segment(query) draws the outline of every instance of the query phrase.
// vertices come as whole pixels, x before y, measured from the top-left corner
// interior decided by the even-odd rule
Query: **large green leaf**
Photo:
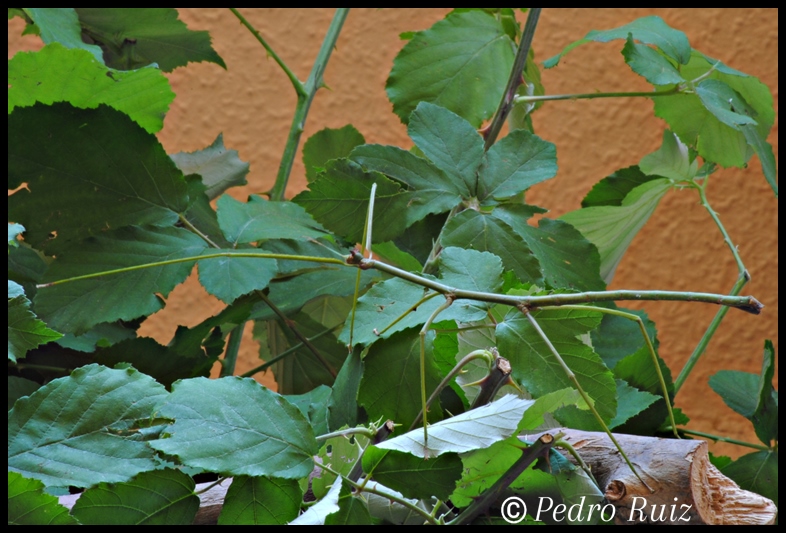
[[[341,129],[325,128],[312,135],[305,143],[303,147],[303,162],[306,169],[306,177],[309,183],[314,181],[320,172],[324,170],[327,162],[334,159],[346,158],[356,146],[363,145],[365,140],[362,134],[352,125],[348,124]]]
[[[370,420],[389,419],[406,428],[410,426],[420,411],[421,405],[420,337],[417,330],[409,329],[373,344],[364,359],[364,374],[359,388],[358,401],[366,410]],[[430,331],[425,340],[425,376],[426,390],[431,391],[435,389],[441,378],[433,361],[432,348],[434,334]],[[442,418],[442,409],[435,403],[430,408],[428,420],[438,420]]]
[[[343,478],[339,478],[332,486],[328,493],[320,500],[315,504],[308,508],[305,512],[289,523],[291,525],[324,525],[327,518],[340,510],[338,503],[339,497],[341,491]]]
[[[616,315],[604,314],[599,327],[591,331],[592,348],[600,355],[607,367],[613,370],[619,361],[645,347],[645,340],[639,326],[635,321]],[[626,312],[639,316],[643,321],[648,334],[657,349],[657,344],[655,324],[650,320],[644,311],[620,308],[613,304],[609,308]]]
[[[663,55],[656,50],[645,45],[635,43],[630,34],[622,51],[626,61],[633,71],[645,78],[646,80],[654,85],[663,85],[683,83],[686,81],[672,63]]]
[[[78,368],[70,376],[51,381],[28,397],[19,399],[8,415],[8,469],[42,481],[48,486],[65,487],[69,486],[88,487],[101,482],[124,482],[136,474],[157,468],[155,453],[144,440],[144,431],[140,431],[137,420],[151,417],[154,408],[167,394],[165,388],[151,378],[131,368],[115,370],[93,364]]]
[[[366,501],[365,494],[356,494],[354,489],[344,484],[342,484],[338,502],[339,508],[338,512],[331,514],[326,517],[324,526],[349,526],[353,525],[368,526],[372,525],[372,519],[368,509],[368,505]]]
[[[363,374],[363,364],[360,348],[355,348],[346,358],[335,380],[327,407],[328,411],[328,427],[329,431],[335,431],[346,425],[350,427],[357,425],[359,409],[358,396],[360,384]]]
[[[158,470],[139,474],[133,479],[124,483],[102,483],[84,492],[73,506],[72,513],[83,525],[191,525],[200,505],[199,497],[194,493],[195,483],[191,477],[177,470]]]
[[[8,525],[74,525],[78,522],[70,515],[68,509],[59,503],[56,497],[44,492],[45,486],[38,480],[26,478],[16,472],[8,471]]]
[[[445,247],[440,255],[440,271],[443,282],[455,288],[459,289],[482,292],[495,292],[501,287],[503,270],[500,258],[488,252],[482,252],[475,250],[469,250],[457,247]]]
[[[654,211],[660,200],[671,187],[670,181],[664,178],[649,181],[631,190],[619,206],[599,206],[580,209],[563,215],[560,219],[570,224],[580,231],[583,236],[597,247],[600,257],[600,274],[605,283],[610,283],[617,267],[632,240]]]
[[[721,469],[722,473],[732,479],[743,489],[751,491],[773,500],[777,508],[778,502],[778,449],[770,451],[760,451],[745,455]]]
[[[556,148],[554,144],[543,140],[526,130],[515,130],[491,147],[486,154],[479,171],[478,186],[478,197],[486,205],[494,205],[497,200],[511,197],[524,191],[536,184],[553,177],[557,171]]]
[[[568,367],[573,373],[585,392],[594,400],[596,408],[606,423],[615,415],[617,410],[616,387],[613,376],[596,353],[578,338],[598,326],[602,317],[598,311],[553,309],[534,311],[532,315]],[[496,336],[500,354],[509,360],[513,369],[512,377],[525,386],[535,398],[550,392],[574,386],[572,381],[528,318],[514,308],[496,328]],[[598,429],[596,420],[588,413],[569,408],[561,410],[560,421],[579,425],[587,429]]]
[[[709,161],[715,162],[725,167],[733,166],[742,167],[752,154],[744,129],[752,129],[761,141],[765,142],[775,118],[772,95],[767,87],[757,79],[727,67],[694,50],[689,63],[680,70],[685,79],[695,79],[706,74],[708,78],[699,83],[693,94],[688,93],[654,98],[656,115],[664,119],[684,143],[697,149],[700,156]],[[767,178],[773,182],[776,176],[772,175]],[[713,65],[715,70],[708,74]]]
[[[528,247],[539,261],[545,283],[554,288],[567,288],[584,291],[593,290],[603,290],[606,286],[600,276],[601,258],[595,245],[568,223],[561,220],[542,218],[536,227],[525,222],[529,215],[529,206],[511,205],[497,207],[492,213],[492,217],[502,220],[524,239]]]
[[[266,477],[235,476],[228,490],[224,505],[218,518],[218,525],[283,525],[296,518],[299,512],[303,496],[298,482],[294,480]]]
[[[759,376],[753,373],[725,370],[721,370],[713,375],[709,381],[709,385],[715,392],[721,396],[724,401],[731,409],[745,417],[750,418],[756,409],[759,398],[757,393],[759,384]]]
[[[483,121],[491,117],[499,103],[513,62],[515,45],[506,34],[502,24],[489,14],[474,11],[466,13],[453,13],[427,30],[418,33],[403,48],[396,57],[386,87],[387,92],[395,113],[406,123],[411,113],[421,101],[431,102],[446,108],[464,118],[476,129]]]
[[[460,246],[480,251],[487,251],[496,255],[501,259],[505,270],[512,270],[521,281],[542,284],[543,280],[539,261],[522,236],[517,233],[503,220],[497,217],[487,215],[468,208],[450,219],[446,225],[441,241],[444,246]]]
[[[120,320],[129,320],[159,311],[164,304],[158,294],[166,297],[174,287],[185,280],[195,263],[190,261],[170,265],[146,268],[42,288],[34,299],[36,311],[49,325],[59,331],[79,334],[99,323]],[[51,265],[43,281],[49,282],[94,273],[143,265],[154,262],[197,256],[206,248],[204,242],[194,234],[179,228],[143,228],[131,226],[85,240],[79,247],[62,254]]]
[[[394,450],[383,450],[371,445],[363,455],[363,469],[377,481],[409,498],[428,499],[434,496],[442,500],[447,500],[455,488],[457,480],[461,477],[462,469],[462,462],[456,453],[447,453],[428,460],[406,453]]]
[[[9,412],[17,400],[22,397],[28,396],[38,389],[41,385],[33,381],[15,376],[8,375],[7,378],[7,408]]]
[[[613,429],[623,424],[633,417],[642,412],[654,403],[660,399],[660,397],[645,391],[641,391],[629,385],[621,380],[616,380],[618,401],[618,407],[616,415],[609,423],[609,428]]]
[[[207,31],[190,31],[183,22],[179,20],[177,11],[171,8],[116,8],[78,8],[77,13],[84,32],[91,39],[102,47],[107,65],[122,70],[130,70],[156,62],[165,73],[191,62],[209,61],[226,68],[224,62],[211,46],[211,40]]]
[[[450,498],[451,502],[459,508],[467,507],[481,494],[490,488],[510,467],[522,455],[521,443],[516,436],[496,442],[490,446],[480,448],[476,450],[462,455],[463,474]]]
[[[311,427],[297,408],[278,395],[249,378],[228,377],[216,380],[197,378],[174,383],[172,394],[158,407],[157,414],[176,420],[168,429],[165,438],[150,442],[152,448],[177,457],[185,465],[231,475],[270,476],[293,479],[309,475],[313,466],[312,456],[319,450]]]
[[[345,159],[338,159],[328,163],[326,171],[316,180],[309,185],[310,190],[298,194],[292,201],[302,206],[319,222],[333,232],[352,242],[360,242],[363,236],[370,195],[373,184],[377,185],[375,196],[375,208],[373,222],[373,242],[382,242],[393,239],[402,232],[407,225],[406,204],[407,200],[397,183],[376,172],[367,173],[355,162]]]
[[[185,174],[199,174],[202,178],[202,182],[207,188],[205,192],[210,200],[214,199],[231,187],[247,185],[246,176],[249,171],[249,163],[242,161],[236,150],[227,150],[223,142],[223,135],[221,132],[211,145],[203,149],[192,152],[180,152],[170,155],[176,166]]]
[[[302,240],[327,236],[327,231],[308,214],[301,206],[291,202],[279,202],[267,201],[256,195],[251,195],[247,203],[240,202],[225,194],[217,202],[219,223],[227,239],[234,243],[247,243],[270,239],[289,239]]]
[[[121,321],[98,324],[83,334],[78,336],[70,333],[65,335],[57,340],[57,344],[63,347],[78,351],[89,353],[93,352],[100,347],[107,347],[126,340],[136,338],[135,324],[125,324]]]
[[[103,53],[100,47],[83,41],[82,32],[77,14],[73,8],[24,8],[24,11],[32,20],[43,42],[47,44],[58,43],[70,49],[81,49],[87,52],[103,65]]]
[[[8,198],[9,218],[24,225],[27,230],[25,237],[27,243],[47,251],[61,251],[72,242],[104,231],[132,224],[173,225],[188,205],[187,185],[183,176],[166,154],[157,139],[124,114],[105,105],[99,105],[97,109],[77,109],[67,104],[57,103],[50,106],[40,104],[15,110],[8,117],[8,159],[9,189],[24,183],[28,186]]]
[[[8,114],[16,107],[28,107],[37,102],[48,104],[64,101],[78,108],[94,108],[101,104],[106,104],[126,114],[150,133],[155,133],[163,127],[163,118],[175,96],[166,77],[156,68],[146,68],[127,72],[111,70],[95,60],[89,53],[82,50],[69,50],[57,44],[50,44],[38,51],[16,54],[8,63]]]
[[[211,249],[203,251],[203,255],[208,255],[220,252],[230,254],[230,256],[206,259],[201,259],[198,263],[199,279],[206,291],[228,304],[240,296],[255,290],[265,289],[270,281],[277,272],[277,263],[275,259],[249,257],[233,257],[233,254],[254,252],[257,250],[253,249],[233,249],[223,250]]]
[[[449,452],[463,453],[488,447],[511,436],[517,429],[527,408],[534,404],[534,400],[521,399],[513,395],[507,395],[492,403],[431,425],[428,429],[428,447],[424,446],[424,433],[422,428],[417,428],[403,435],[384,441],[376,446],[380,449],[406,452],[421,458],[433,458]]]
[[[649,176],[643,172],[638,166],[632,166],[618,170],[596,183],[582,201],[582,208],[601,206],[619,206],[631,190],[640,185],[658,178],[658,176]],[[650,154],[644,158],[652,157],[655,154]],[[654,160],[653,164],[658,164]]]
[[[30,309],[30,302],[24,294],[8,299],[8,359],[13,362],[24,357],[27,352],[39,345],[59,339],[63,335],[55,331],[49,329],[43,321],[39,320]]]
[[[582,44],[593,41],[603,43],[619,39],[628,39],[629,33],[635,41],[656,46],[669,57],[683,65],[688,63],[692,51],[686,35],[682,32],[669,27],[659,16],[649,16],[641,18],[615,29],[601,31],[595,30],[590,31],[584,38],[570,44],[560,53],[544,61],[545,68],[551,68],[557,65],[561,58],[573,49]]]
[[[461,117],[442,107],[426,102],[420,102],[410,116],[408,132],[418,148],[438,167],[445,172],[463,197],[468,198],[476,194],[477,184],[477,171],[484,154],[484,142],[474,127]]]
[[[328,425],[328,403],[331,397],[332,389],[325,385],[321,385],[303,394],[297,395],[287,395],[286,399],[298,408],[311,424],[314,431],[315,435],[322,435],[329,432]]]
[[[678,182],[691,180],[698,174],[698,161],[694,158],[691,162],[691,157],[688,147],[674,134],[668,130],[664,130],[662,146],[656,151],[643,157],[639,164],[639,168],[645,175],[666,177]],[[637,167],[631,167],[628,171]]]
[[[462,198],[469,196],[464,183],[448,175],[428,161],[398,147],[375,145],[366,145],[356,148],[350,157],[368,171],[375,171],[409,185],[409,190],[402,194],[402,199],[406,199],[406,218],[408,226],[430,214],[447,212],[461,202]]]

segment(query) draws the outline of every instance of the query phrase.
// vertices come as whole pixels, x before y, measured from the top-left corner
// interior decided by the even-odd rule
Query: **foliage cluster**
[[[218,523],[467,523],[489,508],[504,490],[558,493],[566,503],[603,498],[591,476],[548,449],[551,460],[523,464],[521,432],[563,427],[654,435],[691,435],[686,416],[670,404],[704,348],[700,347],[677,379],[657,355],[657,329],[645,314],[617,306],[623,300],[689,300],[723,304],[705,336],[710,339],[730,306],[757,313],[761,304],[740,294],[749,275],[704,193],[717,167],[744,166],[755,154],[777,196],[776,160],[766,139],[774,120],[772,95],[760,81],[692,48],[685,34],[651,16],[615,29],[591,32],[542,65],[551,69],[573,48],[587,41],[622,42],[625,63],[654,87],[650,93],[546,95],[531,48],[539,10],[529,11],[522,26],[514,10],[457,9],[425,31],[406,34],[387,81],[386,93],[414,143],[413,149],[369,144],[354,126],[322,130],[303,144],[309,189],[286,202],[283,194],[305,120],[347,13],[338,9],[307,81],[300,81],[238,10],[232,10],[289,77],[299,100],[276,184],[268,194],[239,202],[225,192],[244,183],[249,166],[218,137],[212,145],[193,153],[166,154],[156,135],[175,96],[164,73],[198,60],[223,64],[206,33],[188,30],[172,9],[11,9],[47,44],[38,52],[16,54],[8,63],[9,523],[191,523],[199,505],[194,477],[234,478]],[[535,135],[530,117],[547,100],[610,97],[649,97],[666,125],[661,149],[599,181],[576,211],[531,225],[528,219],[547,210],[525,203],[526,190],[558,173],[555,145]],[[694,189],[739,266],[739,280],[729,295],[605,290],[628,246],[664,195],[675,188]],[[761,375],[721,370],[709,383],[728,405],[751,421],[763,446],[736,461],[716,461],[741,486],[777,500],[777,393],[772,386],[775,351],[767,341]],[[181,327],[166,347],[135,333],[143,319],[163,308],[167,296],[196,266],[202,286],[227,306],[195,327]],[[250,321],[265,347],[265,363],[241,377],[233,371],[243,329]],[[249,377],[272,367],[279,390],[273,393]],[[55,501],[70,488],[86,489],[71,512]],[[216,360],[223,366],[221,379],[206,379]],[[498,375],[500,355],[511,369]],[[505,121],[511,132],[497,139]]]

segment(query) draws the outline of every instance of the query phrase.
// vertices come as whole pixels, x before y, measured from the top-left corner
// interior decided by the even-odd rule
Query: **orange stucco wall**
[[[239,200],[272,187],[296,99],[286,77],[227,9],[182,9],[181,18],[191,29],[210,30],[216,51],[226,60],[227,72],[213,64],[192,64],[169,75],[176,97],[159,138],[169,153],[202,149],[223,131],[226,147],[239,150],[241,158],[251,163],[248,186],[230,193]],[[778,204],[762,175],[759,161],[754,157],[747,170],[726,169],[713,176],[708,193],[753,278],[743,292],[754,295],[767,306],[760,317],[731,310],[675,403],[691,416],[690,428],[757,442],[749,423],[728,409],[706,384],[710,375],[723,368],[759,373],[764,338],[771,338],[778,345]],[[658,148],[665,123],[654,117],[649,99],[606,99],[546,103],[534,116],[536,133],[557,145],[559,164],[558,177],[531,189],[527,201],[550,208],[553,218],[578,207],[581,199],[596,181],[616,170],[637,163],[642,156]],[[323,127],[340,127],[352,122],[365,136],[366,142],[410,146],[404,127],[392,112],[383,87],[394,57],[402,45],[399,32],[425,29],[444,16],[446,10],[394,10],[359,9],[351,11],[325,74],[330,89],[318,93],[305,126],[303,141]],[[772,90],[778,110],[778,9],[642,9],[545,9],[533,41],[538,60],[546,59],[592,29],[613,29],[638,17],[655,14],[687,34],[693,47],[759,78]],[[737,277],[734,261],[716,228],[691,191],[672,191],[664,198],[651,220],[632,244],[610,288],[689,290],[727,293]],[[625,65],[620,55],[621,41],[608,44],[591,43],[575,50],[555,69],[543,72],[543,82],[549,94],[601,91],[649,90],[649,86]],[[306,77],[333,13],[330,9],[299,10],[246,9],[242,11],[301,79]],[[649,303],[630,307],[644,308],[658,325],[661,354],[676,375],[693,350],[718,308],[692,303]],[[192,279],[172,292],[167,307],[144,324],[139,332],[168,343],[177,324],[193,325],[223,307]],[[40,40],[34,36],[20,37],[21,20],[9,20],[9,57],[17,51],[40,48]],[[257,365],[256,347],[247,327],[238,371]],[[305,187],[304,167],[297,158],[287,192],[289,198]],[[748,450],[720,443],[710,449],[737,457]],[[768,140],[778,153],[778,119]]]

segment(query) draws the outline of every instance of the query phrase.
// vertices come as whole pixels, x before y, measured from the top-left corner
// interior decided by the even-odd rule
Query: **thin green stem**
[[[221,247],[212,241],[207,235],[202,232],[191,223],[183,214],[179,214],[179,218],[182,224],[205,241],[209,245],[213,248],[220,249]]]
[[[666,404],[670,422],[672,427],[676,428],[676,423],[673,412],[673,407],[669,395],[668,389],[663,376],[654,347],[645,327],[643,320],[637,315],[618,310],[594,306],[562,306],[558,309],[592,310],[606,314],[622,317],[637,323],[645,340],[653,364],[660,383],[664,400]],[[680,437],[675,428],[673,433],[678,440]]]
[[[765,445],[761,444],[751,443],[731,438],[683,428],[678,428],[679,433],[706,438],[715,441],[719,441],[759,450],[764,451],[770,451],[771,449]]]
[[[693,184],[700,197],[700,202],[717,226],[735,261],[738,271],[738,277],[730,292],[730,296],[737,296],[751,278],[734,244],[716,212],[709,203],[706,194],[706,188],[709,182],[709,177],[706,177],[702,185]],[[718,311],[675,381],[675,396],[682,387],[698,361],[706,351],[708,345],[728,311],[728,307],[722,307]]]
[[[226,351],[223,359],[221,363],[221,368],[220,377],[230,376],[234,375],[235,368],[238,354],[241,343],[246,321],[243,322],[234,327],[229,334],[228,338]]]
[[[521,103],[533,103],[549,101],[570,100],[608,98],[616,98],[620,97],[625,98],[645,97],[648,98],[673,95],[683,92],[681,88],[675,86],[675,88],[662,91],[622,92],[607,92],[583,93],[556,95],[535,95],[531,96],[523,95],[514,96],[514,101],[516,104]]]
[[[381,330],[377,332],[380,335],[382,335],[412,312],[425,302],[439,295],[439,292],[430,292],[427,294],[406,310],[402,313],[390,323]]]
[[[484,149],[487,150],[495,143],[505,121],[514,106],[516,92],[522,81],[522,75],[530,49],[535,30],[537,26],[541,8],[531,8],[529,12],[507,84],[496,112],[489,127],[484,133],[485,141]]]
[[[298,95],[306,95],[306,90],[303,83],[299,80],[286,64],[275,52],[262,36],[259,31],[254,28],[239,12],[236,8],[229,8],[230,10],[239,20],[252,34],[266,50],[267,54],[275,60],[290,80],[295,90]]]
[[[336,12],[326,34],[316,58],[310,74],[301,91],[298,91],[298,98],[290,129],[274,185],[270,192],[270,199],[276,201],[283,201],[286,188],[301,136],[304,130],[306,120],[310,106],[318,89],[324,86],[323,75],[349,10],[348,8],[339,8]]]
[[[527,319],[547,346],[566,375],[574,385],[595,417],[597,421],[614,444],[633,473],[650,492],[655,492],[641,477],[634,467],[622,448],[594,406],[594,402],[583,389],[575,375],[562,358],[545,333],[540,327],[537,321],[530,312],[525,312]]]
[[[452,380],[456,376],[460,373],[464,366],[476,359],[486,359],[490,364],[493,359],[493,355],[487,350],[483,349],[479,349],[472,352],[463,357],[443,379],[433,392],[426,402],[425,406],[414,420],[409,429],[410,432],[418,425],[425,410],[426,411],[441,392]]]
[[[260,372],[264,371],[277,362],[285,358],[305,346],[301,341],[299,343],[289,348],[263,364],[242,374],[241,377],[251,377]],[[335,331],[344,324],[338,324],[335,326],[325,330],[307,339],[312,342],[320,338],[325,335]]]
[[[575,449],[572,444],[565,440],[561,439],[555,443],[555,446],[565,449],[574,459],[582,469],[601,491],[604,489],[600,486],[592,473],[591,469],[585,462],[579,453]]]
[[[361,435],[373,440],[376,432],[368,428],[362,427],[356,427],[337,431],[321,435],[315,437],[317,441],[327,440],[331,438],[338,437],[343,437],[355,435]]]
[[[445,302],[432,312],[421,329],[420,334],[420,369],[421,385],[422,413],[424,436],[424,449],[428,451],[428,437],[427,428],[428,424],[427,419],[428,403],[426,395],[425,348],[425,337],[432,323],[440,313],[449,307],[453,302],[453,298],[447,297]]]

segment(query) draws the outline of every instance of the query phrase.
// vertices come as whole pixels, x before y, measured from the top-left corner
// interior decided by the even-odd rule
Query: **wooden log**
[[[619,434],[614,435],[640,475],[654,492],[650,492],[633,473],[606,434],[562,428],[563,440],[571,444],[590,468],[607,501],[615,507],[614,522],[620,525],[647,524],[708,524],[765,525],[774,523],[777,510],[772,500],[741,488],[733,481],[721,473],[709,460],[707,442],[700,440],[666,439]],[[572,456],[560,450],[570,460],[575,463]],[[538,435],[532,435],[525,438],[530,441]]]

